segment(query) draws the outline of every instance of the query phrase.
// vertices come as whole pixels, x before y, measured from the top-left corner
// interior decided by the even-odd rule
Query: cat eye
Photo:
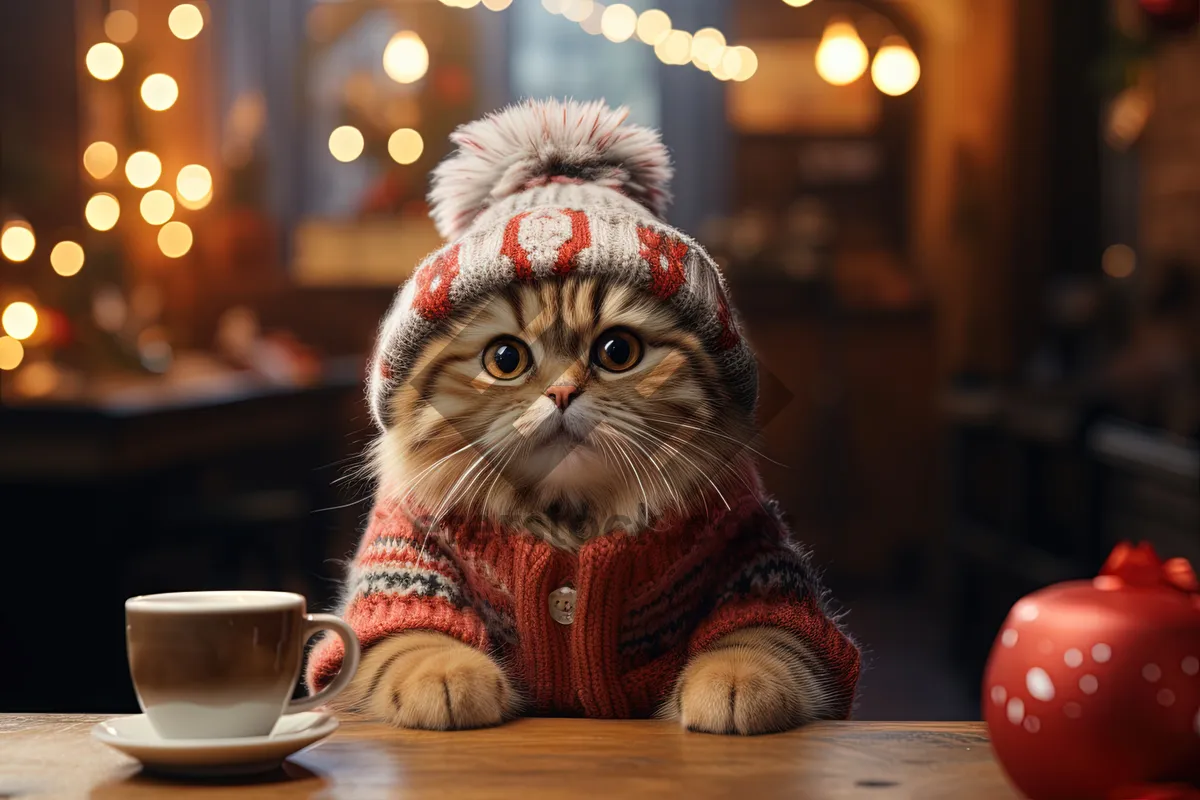
[[[643,348],[641,340],[632,332],[624,329],[616,328],[603,332],[596,340],[593,346],[592,362],[609,372],[624,372],[637,365],[641,360]]]
[[[500,337],[492,342],[485,348],[482,358],[483,365],[487,372],[494,377],[501,380],[511,380],[518,377],[528,370],[532,363],[532,359],[528,346],[520,340],[513,337]]]

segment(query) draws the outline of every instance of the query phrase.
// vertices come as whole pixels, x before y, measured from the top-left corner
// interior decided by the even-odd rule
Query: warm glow
[[[0,253],[10,261],[20,263],[31,257],[36,245],[36,239],[31,226],[23,221],[13,221],[5,225],[0,233]]]
[[[876,87],[882,92],[890,96],[900,96],[914,88],[920,78],[920,67],[918,59],[905,40],[899,37],[889,37],[884,40],[876,54],[871,67],[871,76]]]
[[[655,48],[655,53],[664,64],[679,65],[687,63],[690,59],[691,54],[692,38],[691,34],[685,31],[673,30]]]
[[[602,20],[603,14],[606,9],[604,5],[600,3],[594,3],[590,13],[580,24],[582,30],[589,35],[600,35],[602,32]]]
[[[149,75],[143,82],[141,88],[141,96],[146,106],[155,111],[162,111],[172,107],[178,98],[179,91],[176,81],[168,75],[161,73]]]
[[[511,6],[512,0],[483,0],[484,6],[490,10],[495,11],[501,11]]]
[[[108,13],[104,21],[104,28],[106,36],[112,41],[121,44],[131,41],[136,35],[138,31],[138,21],[136,15],[129,10],[119,9]]]
[[[62,377],[61,372],[54,363],[47,361],[40,361],[29,364],[15,376],[18,393],[30,397],[43,397],[52,394],[58,387]]]
[[[124,63],[122,51],[114,44],[107,42],[103,42],[92,46],[88,51],[85,57],[85,64],[90,74],[99,80],[106,81],[115,78],[120,72]]]
[[[0,338],[0,370],[12,370],[19,366],[23,359],[24,353],[24,348],[20,341],[7,335]]]
[[[1136,268],[1137,260],[1135,251],[1126,244],[1115,244],[1106,248],[1102,256],[1102,269],[1109,276],[1116,279],[1123,279],[1132,275]]]
[[[159,231],[157,238],[158,244],[162,253],[169,258],[180,258],[189,252],[193,243],[193,234],[191,228],[185,223],[178,221],[172,221],[164,225]]]
[[[410,128],[401,128],[392,133],[388,141],[388,153],[398,163],[404,165],[412,164],[420,158],[424,148],[423,139],[417,131]]]
[[[50,253],[50,262],[53,269],[59,276],[68,277],[75,275],[82,269],[85,259],[84,249],[77,243],[67,239],[56,244]]]
[[[829,83],[836,86],[848,85],[858,79],[866,70],[868,62],[867,50],[852,23],[845,20],[831,21],[826,29],[816,53],[816,68],[820,76]]]
[[[758,59],[756,54],[751,48],[744,46],[737,46],[726,50],[722,59],[722,65],[731,79],[737,81],[746,81],[754,75],[758,67]]]
[[[601,18],[601,31],[605,37],[614,42],[624,42],[633,36],[636,30],[638,18],[636,11],[626,4],[620,3],[607,7],[604,11]]]
[[[99,231],[108,231],[116,225],[120,214],[120,206],[117,198],[108,193],[100,193],[91,197],[85,206],[85,218],[90,226]]]
[[[383,66],[387,75],[396,82],[403,84],[412,83],[420,79],[426,74],[429,64],[429,54],[426,46],[418,34],[412,31],[401,31],[391,38],[385,48],[383,55]]]
[[[336,128],[330,135],[328,144],[331,153],[337,160],[345,163],[353,161],[359,157],[363,151],[365,144],[363,134],[355,127],[347,125]]]
[[[710,27],[701,29],[695,33],[692,40],[691,59],[694,65],[703,70],[710,70],[722,55],[726,42],[726,38],[719,30]]]
[[[643,42],[655,46],[661,43],[671,32],[671,21],[669,16],[663,11],[656,9],[649,9],[641,14],[637,20],[636,33]]]
[[[172,9],[168,18],[168,25],[172,33],[179,39],[188,40],[195,38],[203,28],[204,22],[202,13],[197,6],[190,4],[181,4]]]
[[[38,323],[38,315],[33,306],[26,302],[18,301],[10,304],[6,307],[0,320],[0,324],[7,335],[18,340],[28,339],[36,330]]]
[[[563,7],[562,14],[568,19],[575,22],[582,22],[592,13],[594,4],[593,0],[565,0]]]
[[[565,0],[542,0],[542,5],[545,10],[552,14],[561,14],[564,6]]]
[[[97,180],[102,179],[111,174],[118,164],[118,153],[115,147],[110,143],[98,140],[87,147],[83,155],[83,164],[88,173]]]
[[[810,4],[814,0],[783,0],[788,5],[794,7],[802,7]]]
[[[163,190],[153,190],[145,194],[140,202],[139,210],[144,220],[151,225],[162,225],[171,219],[175,210],[175,203],[171,194]]]
[[[180,195],[177,189],[176,198],[178,205],[189,210],[200,210],[208,206],[211,202],[213,198],[213,194],[211,190],[198,200],[190,200]]]
[[[126,162],[125,169],[126,176],[131,185],[137,188],[148,188],[158,181],[162,173],[162,165],[160,160],[155,154],[148,151],[139,151],[130,155]]]
[[[192,202],[200,201],[211,192],[213,186],[211,174],[207,168],[196,164],[191,164],[182,168],[178,174],[176,182],[176,190],[180,199]]]

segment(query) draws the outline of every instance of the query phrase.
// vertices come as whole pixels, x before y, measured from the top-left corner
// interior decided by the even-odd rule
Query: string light
[[[171,76],[161,73],[156,73],[146,77],[141,86],[141,96],[146,106],[152,110],[163,111],[172,107],[178,98],[179,91],[177,83]]]
[[[409,128],[402,128],[393,132],[388,141],[388,151],[393,160],[402,165],[412,164],[418,160],[423,152],[424,146],[422,137],[416,130]]]
[[[586,33],[590,35],[600,35],[602,32],[602,17],[607,8],[601,3],[595,1],[588,16],[580,22],[581,29]]]
[[[130,184],[137,188],[148,188],[157,182],[161,176],[162,166],[160,159],[153,153],[148,151],[139,151],[130,155],[126,161],[125,170],[126,176]]]
[[[328,143],[329,149],[334,158],[343,163],[352,162],[362,154],[365,143],[363,135],[357,128],[349,125],[337,127],[330,135]]]
[[[129,10],[119,9],[107,14],[104,21],[104,28],[106,36],[112,41],[119,44],[126,44],[135,37],[138,31],[138,21],[136,15]]]
[[[170,193],[160,189],[156,189],[146,193],[140,201],[139,208],[141,215],[146,222],[152,225],[162,225],[169,221],[175,212],[175,202]]]
[[[846,19],[834,19],[826,27],[815,57],[816,68],[820,76],[829,83],[836,86],[848,85],[858,79],[866,70],[868,62],[868,53],[853,24]]]
[[[198,202],[211,193],[213,185],[211,174],[207,168],[197,164],[191,164],[182,168],[177,176],[176,183],[177,196],[183,201]]]
[[[636,11],[631,7],[622,3],[618,3],[605,8],[601,18],[601,31],[606,38],[614,42],[624,42],[631,38],[636,31],[638,16]]]
[[[810,4],[814,0],[783,0],[787,5],[798,8],[806,6]]]
[[[14,339],[21,340],[29,338],[36,330],[38,323],[38,314],[32,305],[23,301],[18,301],[10,304],[6,307],[0,320],[0,324],[6,334]]]
[[[167,258],[179,258],[187,254],[193,245],[194,237],[191,229],[186,223],[179,221],[171,221],[164,225],[158,232],[157,241],[160,250]]]
[[[88,146],[85,150],[83,156],[83,164],[88,173],[95,179],[100,180],[111,174],[118,164],[118,151],[111,143],[103,141],[97,141]]]
[[[737,46],[726,50],[722,58],[722,63],[732,80],[739,81],[746,81],[754,75],[758,67],[758,59],[756,54],[751,48],[744,46]],[[726,63],[727,59],[736,58],[736,63]]]
[[[582,22],[593,12],[593,0],[565,0],[562,12],[563,16],[574,22]]]
[[[57,243],[52,250],[50,256],[50,262],[53,269],[60,276],[69,277],[78,273],[83,267],[85,260],[84,250],[77,242],[65,240]]]
[[[190,4],[181,4],[172,9],[168,17],[168,27],[175,36],[182,40],[189,40],[194,38],[202,31],[204,24],[203,15],[197,6]]]
[[[666,39],[672,30],[670,17],[664,12],[658,9],[649,9],[640,15],[637,22],[636,32],[640,40],[652,46],[656,46]]]
[[[710,27],[701,29],[695,33],[692,40],[691,55],[692,63],[702,70],[710,70],[715,63],[722,57],[726,42],[725,36],[718,30]]]
[[[190,200],[180,195],[177,189],[176,196],[179,205],[186,209],[194,211],[201,210],[209,205],[213,198],[213,193],[211,188],[204,196],[197,200]]]
[[[561,14],[564,6],[565,0],[542,0],[542,5],[545,10],[552,14]]]
[[[498,12],[508,8],[511,4],[513,0],[483,0],[483,5],[490,10]]]
[[[903,37],[893,36],[885,39],[876,54],[871,67],[871,74],[873,82],[880,91],[890,96],[901,96],[916,86],[920,76],[920,67],[918,59]]]
[[[112,229],[117,223],[120,213],[120,206],[116,197],[108,193],[98,193],[90,198],[85,207],[85,219],[91,227],[98,231],[107,231]]]
[[[123,53],[117,45],[107,42],[103,42],[94,45],[88,50],[85,59],[85,64],[90,74],[98,80],[105,81],[113,79],[120,73],[124,63]]]
[[[690,60],[692,40],[691,34],[685,31],[673,30],[655,47],[655,54],[663,63],[671,65],[681,65],[686,63]]]
[[[24,348],[20,341],[9,336],[2,336],[0,339],[0,370],[8,371],[16,369],[23,360],[24,352]]]
[[[429,64],[429,54],[426,46],[418,34],[412,31],[402,31],[395,34],[386,45],[383,55],[383,66],[387,75],[396,82],[403,84],[412,83],[420,79],[426,74]]]
[[[0,254],[10,261],[20,263],[29,259],[35,250],[36,240],[32,227],[26,222],[22,220],[15,220],[5,224],[0,234]]]

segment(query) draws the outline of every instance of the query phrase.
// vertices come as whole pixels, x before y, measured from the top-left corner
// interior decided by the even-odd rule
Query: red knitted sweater
[[[355,629],[364,647],[404,630],[437,630],[496,655],[523,689],[535,713],[620,718],[651,716],[667,697],[687,658],[725,635],[748,626],[777,626],[800,636],[820,664],[839,717],[849,716],[859,671],[859,652],[824,607],[824,594],[809,564],[808,553],[791,540],[774,507],[746,496],[733,506],[631,535],[619,531],[591,539],[576,554],[560,550],[527,533],[456,522],[427,537],[401,507],[377,504],[351,567],[343,616]],[[309,659],[307,678],[313,691],[327,683],[340,667],[341,641],[331,637],[318,642]],[[567,584],[577,589],[574,622],[562,625],[550,616],[549,595]]]

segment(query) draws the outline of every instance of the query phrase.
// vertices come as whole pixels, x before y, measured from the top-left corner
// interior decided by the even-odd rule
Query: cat
[[[699,246],[658,227],[639,226],[631,251],[650,267],[645,284],[612,277],[613,264],[632,264],[630,252],[601,250],[603,212],[560,211],[554,200],[577,200],[581,183],[623,213],[631,188],[610,199],[611,161],[594,157],[564,164],[558,157],[536,156],[531,189],[519,192],[536,210],[482,208],[470,216],[499,218],[465,246],[452,245],[428,261],[396,300],[399,309],[415,308],[422,336],[400,331],[394,313],[384,325],[372,395],[381,429],[369,459],[378,486],[371,520],[351,570],[345,608],[366,646],[358,674],[337,703],[403,727],[443,730],[496,725],[525,711],[596,716],[661,716],[700,732],[756,734],[849,715],[859,667],[858,649],[826,607],[825,592],[761,486],[754,463],[753,401],[747,402],[745,355],[718,273],[699,260]],[[625,130],[602,105],[528,104],[489,121],[524,122],[578,145],[578,134],[546,122],[552,118],[593,120],[597,129]],[[449,289],[492,228],[510,275],[474,299],[453,303]],[[319,685],[337,669],[336,642],[321,642],[310,666],[310,684]],[[520,270],[540,255],[550,269],[538,279]],[[399,381],[387,341],[406,349]],[[581,253],[601,249],[591,269]]]

